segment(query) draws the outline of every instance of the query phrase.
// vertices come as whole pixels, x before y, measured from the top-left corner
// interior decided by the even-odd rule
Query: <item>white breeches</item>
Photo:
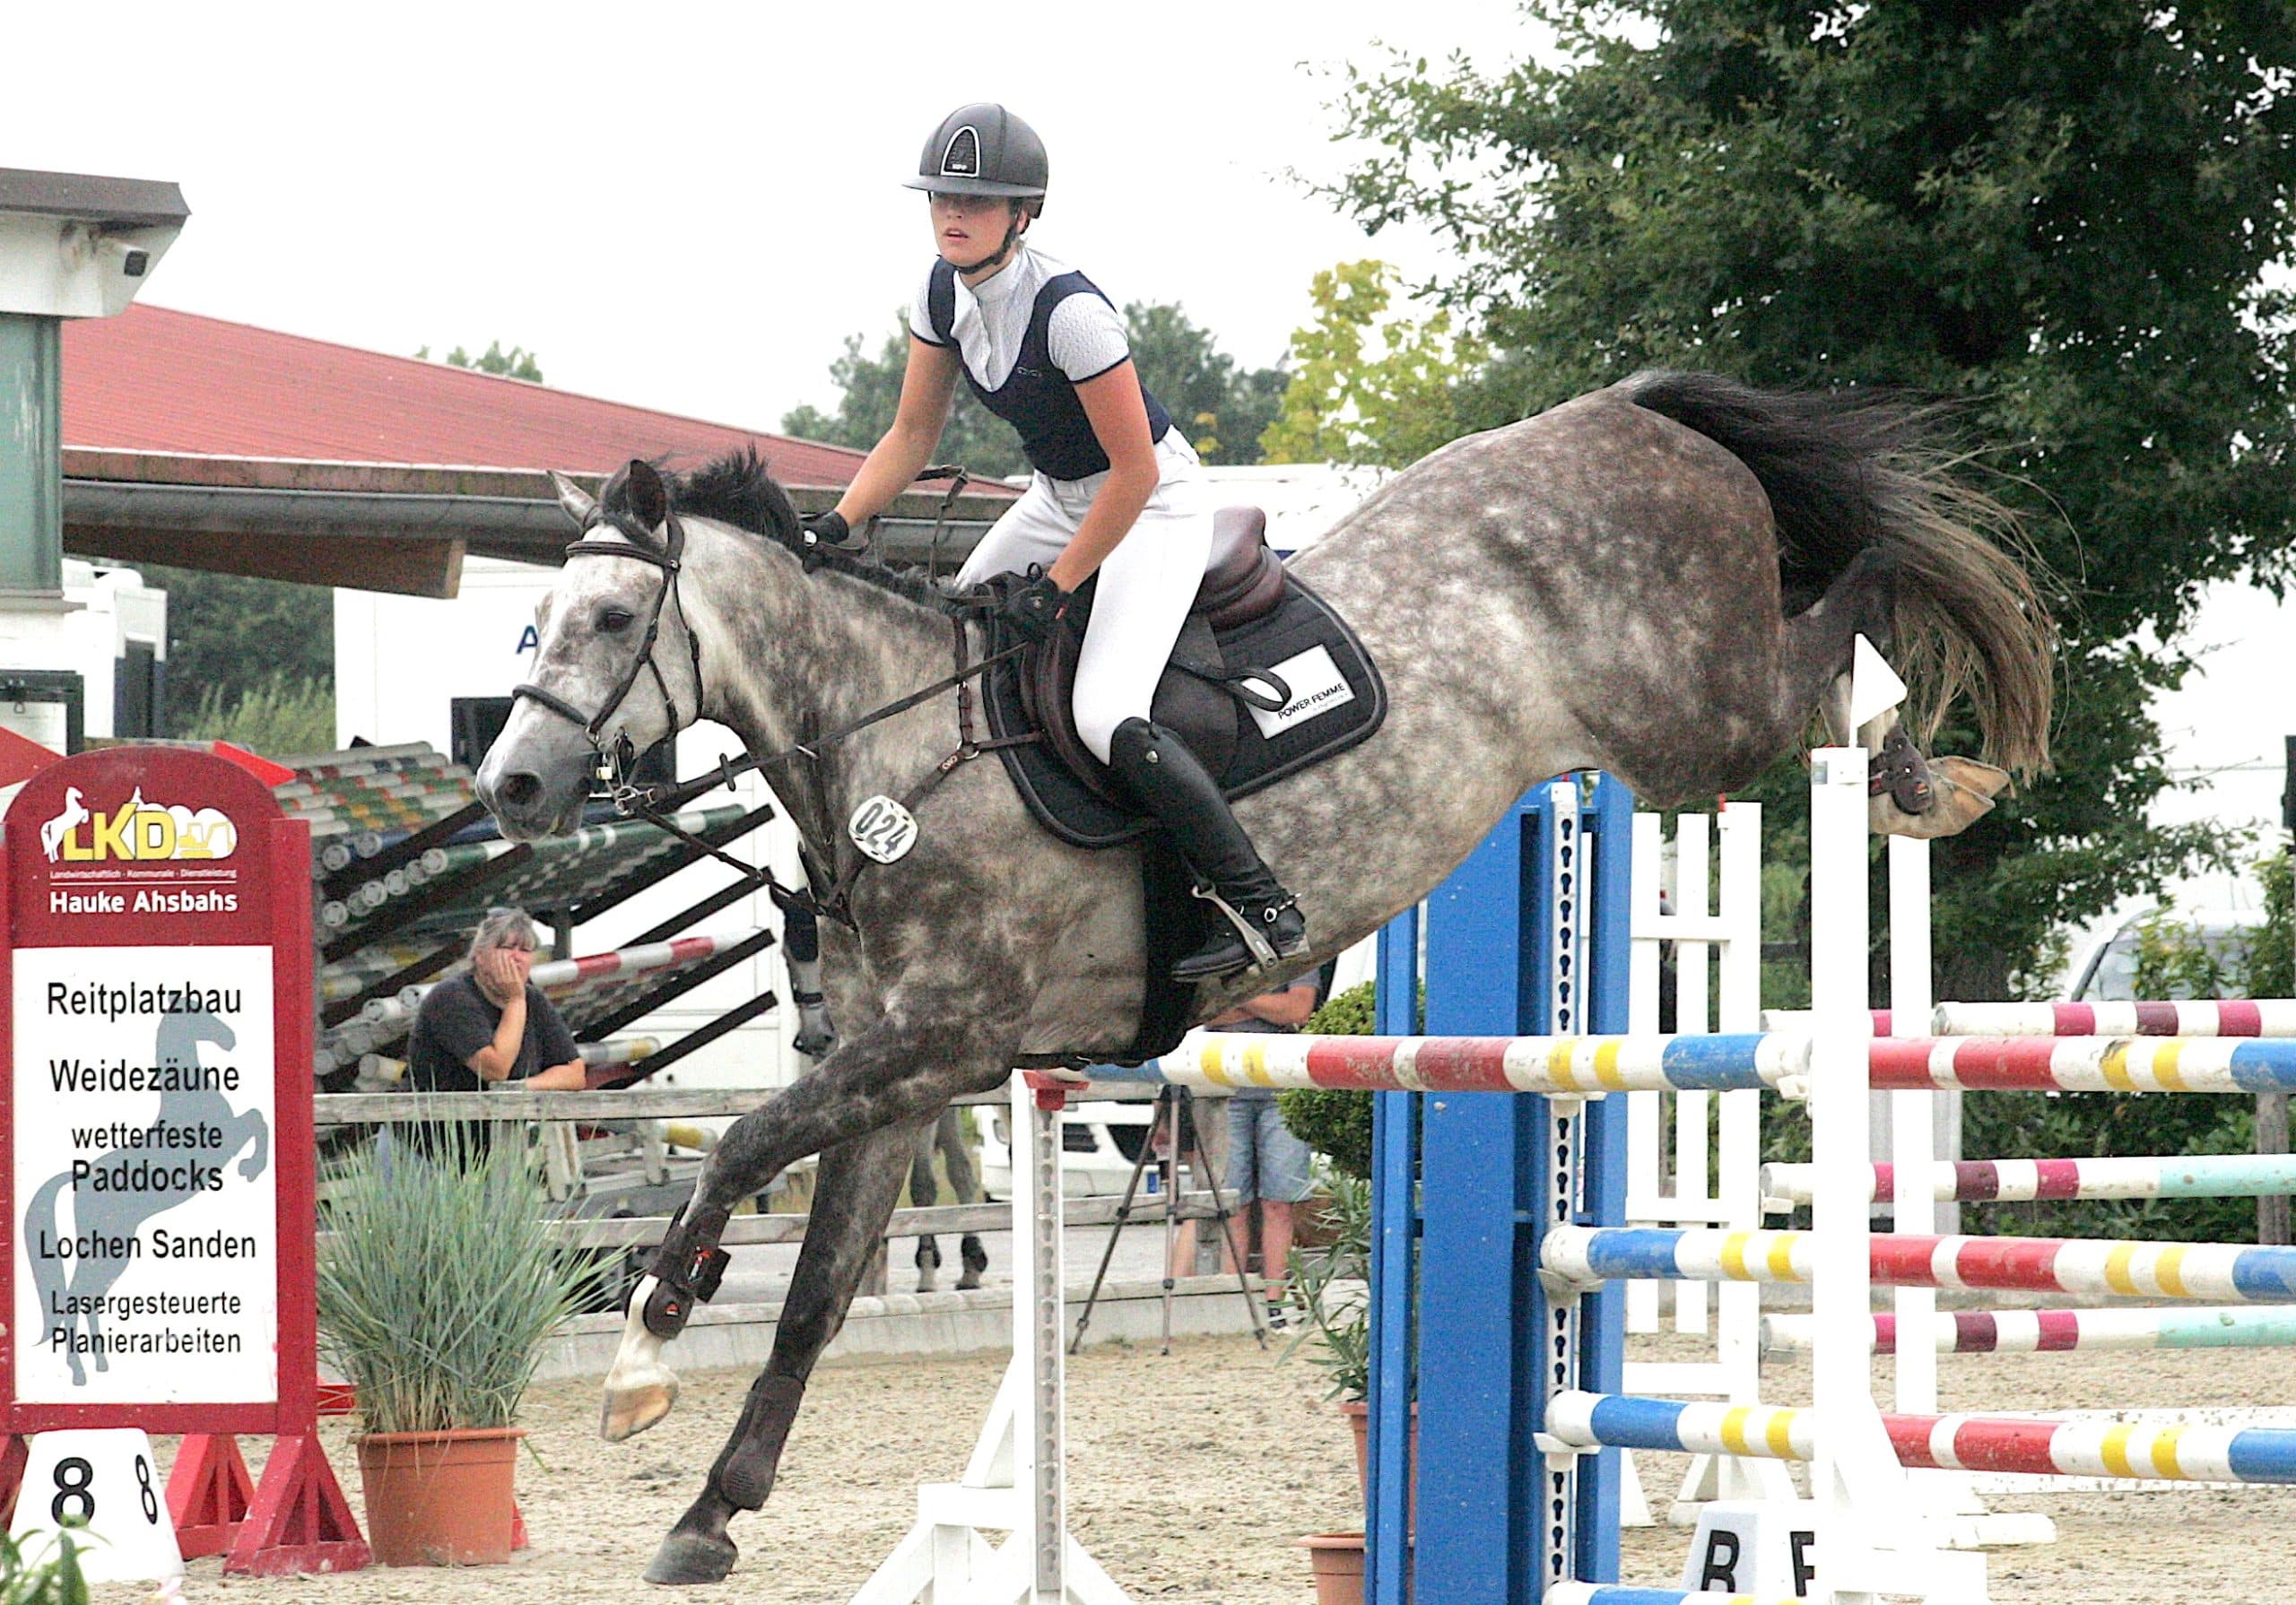
[[[1214,506],[1210,489],[1198,475],[1196,456],[1175,427],[1156,447],[1161,480],[1134,525],[1098,570],[1097,597],[1081,652],[1073,702],[1074,722],[1083,743],[1103,762],[1108,761],[1111,735],[1126,718],[1150,718],[1153,694],[1210,559]],[[992,526],[959,570],[955,579],[961,589],[1000,573],[1025,571],[1031,563],[1050,567],[1077,530],[1107,476],[1058,482],[1039,473],[1021,499]]]

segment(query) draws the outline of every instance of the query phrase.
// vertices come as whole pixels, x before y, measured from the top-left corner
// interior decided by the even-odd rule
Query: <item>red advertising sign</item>
[[[8,807],[0,849],[7,900],[0,936],[6,1132],[0,1156],[8,1245],[0,1304],[11,1312],[0,1353],[0,1434],[124,1425],[161,1432],[309,1434],[315,1425],[312,963],[308,826],[287,820],[264,784],[240,768],[202,751],[125,747],[72,757],[33,777]]]

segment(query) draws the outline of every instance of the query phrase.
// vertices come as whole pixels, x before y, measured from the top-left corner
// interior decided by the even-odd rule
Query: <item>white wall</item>
[[[65,558],[62,566],[63,603],[37,602],[0,610],[0,667],[76,672],[83,681],[85,737],[112,736],[117,663],[130,638],[152,646],[161,662],[165,657],[167,597],[163,591],[145,587],[137,570]],[[12,704],[0,707],[0,724],[60,752],[65,742],[65,711],[60,704],[30,703],[19,714]]]
[[[450,698],[503,695],[528,675],[534,659],[533,618],[557,570],[474,558],[465,565],[460,596],[449,602],[343,589],[335,592],[337,740],[361,736],[379,745],[420,741],[450,751]],[[802,1063],[785,1043],[795,1022],[778,945],[703,984],[621,1034],[655,1033],[672,1042],[766,989],[785,1002],[664,1072],[663,1084],[690,1086],[774,1086],[794,1077]],[[709,860],[682,871],[576,931],[575,951],[587,954],[612,949],[736,879],[734,872]],[[778,817],[733,849],[735,857],[768,863],[786,882],[798,880],[795,832]],[[741,749],[737,739],[721,727],[706,724],[683,733],[679,741],[680,773],[693,773]],[[752,893],[694,927],[697,933],[781,924],[767,896]],[[735,800],[752,809],[769,796],[752,776],[733,797],[720,790],[693,805],[712,808]]]
[[[1309,546],[1393,475],[1391,471],[1374,467],[1346,467],[1325,464],[1205,467],[1204,476],[1217,488],[1220,505],[1257,505],[1267,514],[1269,543],[1286,555]]]

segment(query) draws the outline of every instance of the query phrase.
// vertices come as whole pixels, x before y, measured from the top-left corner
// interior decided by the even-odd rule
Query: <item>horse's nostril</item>
[[[496,788],[499,801],[515,806],[523,806],[538,800],[542,791],[541,778],[531,771],[519,771],[505,776]]]

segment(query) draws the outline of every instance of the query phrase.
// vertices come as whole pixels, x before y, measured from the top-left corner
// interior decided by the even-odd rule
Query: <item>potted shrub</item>
[[[552,1241],[553,1207],[515,1141],[483,1144],[450,1124],[439,1127],[438,1154],[371,1145],[349,1158],[329,1190],[317,1261],[317,1296],[321,1351],[355,1387],[358,1449],[370,1542],[384,1565],[502,1564],[511,1552],[518,1410],[544,1341],[578,1306],[597,1272],[597,1256],[566,1253]]]

